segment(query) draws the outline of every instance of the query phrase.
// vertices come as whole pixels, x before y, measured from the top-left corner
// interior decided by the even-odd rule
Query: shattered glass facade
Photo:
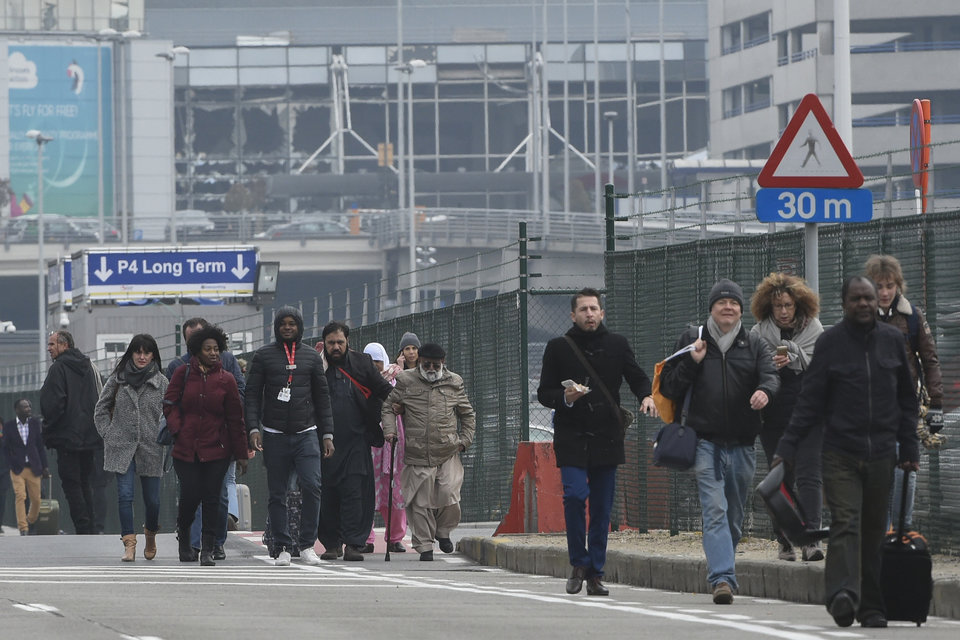
[[[295,198],[268,193],[256,208],[269,213],[305,211],[340,211],[346,208],[388,208],[397,206],[396,181],[390,168],[380,165],[376,151],[380,143],[397,144],[397,47],[387,45],[359,46],[324,46],[192,47],[190,56],[180,56],[175,66],[177,208],[223,212],[227,194],[236,183],[248,186],[272,175],[337,173],[342,158],[343,174],[381,174],[383,187],[373,193],[357,191]],[[412,71],[414,148],[416,173],[530,172],[529,145],[525,151],[522,143],[530,133],[535,95],[531,61],[540,53],[545,60],[550,117],[555,132],[549,143],[551,173],[562,169],[565,77],[568,85],[569,144],[591,159],[598,143],[594,136],[594,77],[599,69],[600,113],[614,111],[613,161],[622,168],[626,165],[628,147],[626,42],[600,42],[596,65],[593,42],[551,43],[544,48],[530,43],[464,44],[420,44],[404,47],[403,61],[421,60],[427,64]],[[668,157],[675,158],[706,147],[708,122],[704,40],[686,39],[665,42]],[[659,158],[659,43],[633,42],[633,79],[637,108],[636,156],[641,163]],[[432,190],[417,187],[418,206],[529,208],[528,194]],[[345,61],[348,96],[342,117],[356,135],[331,136],[337,131],[337,93],[334,67]],[[571,153],[571,179],[593,190],[593,170]],[[607,128],[603,122],[599,143],[606,168]],[[562,199],[560,178],[553,179],[552,199]],[[303,168],[303,164],[327,141],[325,149]]]

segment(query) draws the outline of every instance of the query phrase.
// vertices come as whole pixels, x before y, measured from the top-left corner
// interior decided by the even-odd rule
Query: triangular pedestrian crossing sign
[[[757,179],[758,184],[762,187],[855,188],[861,187],[865,179],[835,128],[816,94],[807,94],[802,100]]]

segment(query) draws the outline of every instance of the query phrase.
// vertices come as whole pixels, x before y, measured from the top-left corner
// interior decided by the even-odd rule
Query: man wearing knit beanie
[[[761,427],[760,412],[779,390],[780,379],[774,366],[770,349],[759,334],[747,331],[742,327],[743,297],[741,286],[728,279],[721,279],[711,288],[708,298],[708,316],[705,326],[687,329],[676,342],[675,351],[694,344],[694,350],[667,362],[661,372],[661,392],[680,405],[689,401],[685,424],[693,428],[698,437],[694,470],[702,509],[703,531],[702,542],[707,562],[707,578],[716,604],[731,604],[737,585],[735,566],[736,548],[741,536],[746,502],[756,465],[754,443]]]

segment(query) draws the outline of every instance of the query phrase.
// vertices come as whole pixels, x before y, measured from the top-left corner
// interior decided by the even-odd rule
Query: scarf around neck
[[[158,365],[154,359],[148,365],[141,369],[138,369],[132,359],[127,362],[125,367],[121,374],[121,381],[129,385],[135,389],[139,389],[142,385],[158,371]]]
[[[733,344],[741,328],[741,321],[738,321],[734,327],[728,332],[724,334],[711,315],[707,320],[707,328],[710,335],[717,344],[723,354],[725,354]]]

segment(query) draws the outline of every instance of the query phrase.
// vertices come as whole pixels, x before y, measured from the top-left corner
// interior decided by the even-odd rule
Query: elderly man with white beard
[[[475,428],[475,413],[466,395],[462,378],[445,367],[445,352],[439,344],[428,343],[420,346],[418,367],[398,373],[396,385],[383,405],[382,422],[385,440],[393,443],[396,438],[396,415],[403,413],[406,444],[404,459],[405,467],[401,475],[401,491],[406,501],[406,509],[413,547],[419,552],[421,561],[432,561],[434,539],[444,553],[452,553],[454,549],[450,534],[460,521],[460,493],[464,472],[459,456],[472,444]]]

